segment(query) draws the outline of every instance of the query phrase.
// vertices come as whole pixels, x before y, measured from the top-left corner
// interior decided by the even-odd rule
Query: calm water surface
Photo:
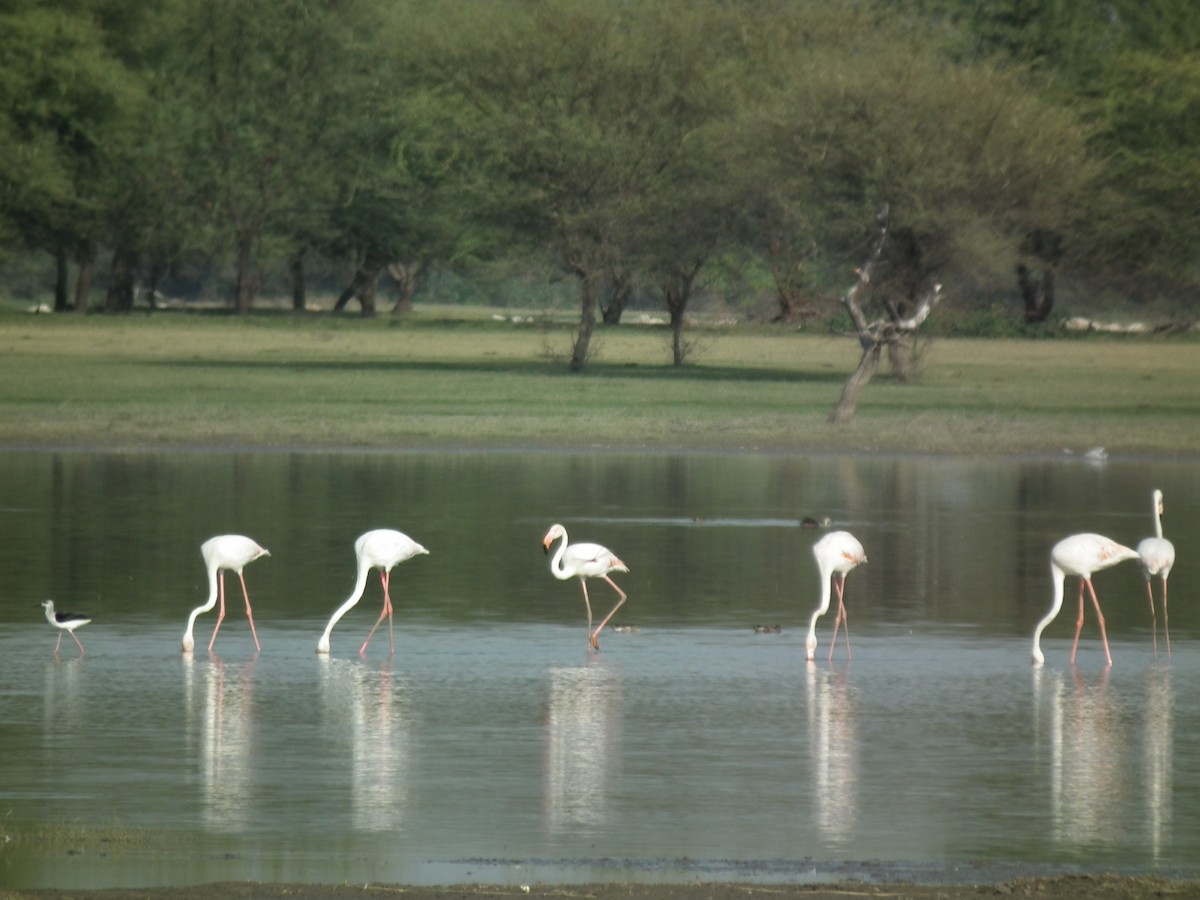
[[[1194,607],[1200,466],[1192,462],[1043,460],[1008,462],[865,457],[596,456],[543,454],[0,454],[0,886],[172,885],[228,879],[410,882],[727,878],[821,880],[846,874],[971,879],[1031,869],[1126,869],[1191,874],[1200,869],[1200,620]],[[1065,534],[1092,529],[1131,544],[1151,533],[1150,491],[1166,492],[1165,530],[1181,557],[1171,577],[1172,658],[1154,654],[1144,582],[1132,563],[1096,576],[1115,664],[1107,670],[1090,610],[1076,669],[1068,664],[1074,614],[1071,601],[1045,635],[1046,668],[1029,666],[1029,634],[1050,603],[1048,548]],[[599,657],[586,653],[580,588],[551,578],[539,539],[552,521],[615,550],[632,570],[616,577],[631,597],[614,621],[638,630],[604,634]],[[846,582],[853,657],[825,661],[833,616],[821,620],[817,665],[804,663],[804,633],[820,587],[809,548],[821,532],[796,526],[800,516],[827,514],[861,539],[871,560]],[[370,527],[399,527],[432,551],[395,569],[396,655],[381,630],[363,658],[356,650],[381,609],[378,580],[334,632],[330,657],[313,652],[325,621],[354,585],[353,538]],[[211,656],[212,613],[198,620],[196,654],[178,648],[188,612],[208,597],[199,543],[222,532],[248,533],[272,552],[245,569],[263,651],[255,654],[237,587]],[[58,656],[40,600],[96,616]],[[598,615],[612,602],[606,584],[592,583]],[[755,634],[754,624],[781,625],[780,633]]]

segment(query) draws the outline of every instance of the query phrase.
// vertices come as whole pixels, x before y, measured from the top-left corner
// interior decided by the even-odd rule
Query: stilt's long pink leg
[[[85,654],[84,648],[81,642],[75,634],[73,630],[70,633],[72,637],[78,645],[81,652],[81,656]],[[61,639],[61,634],[59,635],[60,639]]]
[[[219,581],[219,598],[220,602],[218,618],[215,625],[207,650],[211,653],[215,638],[225,615],[224,571],[219,571],[218,577]]]
[[[61,642],[62,632],[60,631],[58,635],[58,638],[54,652],[54,655],[57,657],[59,653]]]
[[[243,574],[239,572],[238,574],[244,597],[248,619],[252,634],[256,647],[256,651],[260,651],[261,649],[256,633],[250,602],[248,596],[248,592],[245,583]]]

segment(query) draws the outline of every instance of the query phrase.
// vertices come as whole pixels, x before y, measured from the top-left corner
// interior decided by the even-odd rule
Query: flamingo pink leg
[[[219,614],[207,650],[211,653],[213,645],[221,624],[225,616],[224,574],[222,570],[218,575],[219,583]]]
[[[1168,656],[1169,659],[1171,655],[1170,639],[1169,636],[1169,625],[1167,607],[1167,579],[1165,575],[1162,577],[1163,591],[1164,621],[1164,627]]]
[[[585,602],[587,618],[588,641],[590,648],[598,652],[598,641],[594,636],[592,627],[593,619],[592,611],[590,605],[590,600],[586,586],[586,580],[580,577],[580,582]]]
[[[1086,584],[1097,615],[1105,651],[1108,664],[1111,668],[1112,661],[1107,640],[1105,621],[1091,580],[1087,578],[1081,578],[1080,587],[1079,616],[1077,622],[1077,627],[1071,660],[1073,665],[1075,661],[1075,653],[1084,617],[1084,598],[1083,591]]]
[[[248,596],[248,592],[244,580],[244,575],[240,571],[238,574],[244,597],[247,615],[252,634],[256,647],[256,651],[260,651],[261,649],[256,633],[250,602]]]
[[[1152,589],[1152,580],[1147,578],[1146,582],[1151,615],[1152,619],[1152,627],[1153,649],[1155,657],[1157,657],[1156,612]]]
[[[842,624],[847,650],[847,656],[848,660],[852,658],[848,634],[848,622],[843,600],[845,575],[839,576],[835,573],[833,583],[836,589],[838,597],[838,610],[835,616],[835,623],[834,630],[830,645],[829,661],[832,661],[836,640],[839,622]]]
[[[598,653],[598,636],[609,621],[620,607],[626,602],[627,596],[611,579],[608,575],[603,575],[604,579],[615,589],[620,597],[618,602],[590,635],[590,642],[593,649]],[[590,603],[589,606],[589,630],[591,625],[590,620]]]
[[[360,650],[360,655],[364,655],[368,644],[376,630],[386,616],[389,623],[389,634],[390,652],[394,655],[394,642],[392,620],[392,605],[389,592],[390,573],[381,569],[380,574],[384,595],[384,601],[383,608],[379,617],[369,633]]]

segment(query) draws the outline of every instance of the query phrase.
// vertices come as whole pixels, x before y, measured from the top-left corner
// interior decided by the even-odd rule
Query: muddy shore
[[[822,885],[707,883],[671,884],[621,883],[516,886],[466,885],[438,887],[415,887],[396,885],[335,886],[304,884],[266,884],[246,882],[225,882],[178,888],[0,891],[0,900],[205,900],[379,900],[392,897],[407,900],[445,900],[551,898],[558,900],[745,900],[756,896],[770,900],[848,900],[854,898],[889,900],[971,900],[1000,897],[1032,897],[1041,900],[1125,900],[1129,898],[1200,898],[1200,881],[1113,875],[1072,875],[1068,876],[1020,878],[1002,882],[973,885],[868,884],[856,882]]]

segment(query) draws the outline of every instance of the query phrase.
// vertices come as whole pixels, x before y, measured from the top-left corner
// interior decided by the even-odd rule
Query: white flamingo
[[[47,599],[41,604],[45,611],[46,618],[59,632],[54,654],[57,658],[60,648],[62,635],[64,631],[70,634],[79,647],[81,657],[85,652],[81,642],[75,634],[75,629],[91,622],[92,618],[69,612],[55,612],[53,600]]]
[[[839,624],[844,626],[848,658],[851,658],[846,613],[843,601],[845,577],[854,568],[867,562],[867,556],[860,542],[847,531],[836,531],[827,535],[813,545],[813,553],[818,565],[822,586],[821,601],[812,616],[806,642],[806,653],[808,661],[815,659],[815,651],[817,646],[816,627],[817,620],[826,613],[831,602],[831,583],[837,588],[838,608],[835,618],[834,632],[831,641],[829,659],[832,660]]]
[[[1097,614],[1108,665],[1113,665],[1106,636],[1105,623],[1091,579],[1092,574],[1124,561],[1139,558],[1136,551],[1099,534],[1083,533],[1064,538],[1053,547],[1051,553],[1051,565],[1054,593],[1051,609],[1035,628],[1032,653],[1033,662],[1037,665],[1044,664],[1044,656],[1040,648],[1040,637],[1046,626],[1057,616],[1063,603],[1065,575],[1079,576],[1079,609],[1070,663],[1074,664],[1080,634],[1084,619],[1084,588],[1086,584]]]
[[[1168,656],[1171,652],[1170,647],[1168,614],[1167,607],[1167,580],[1175,560],[1175,550],[1173,544],[1163,537],[1161,517],[1164,513],[1163,492],[1155,488],[1153,492],[1153,512],[1156,536],[1143,539],[1137,546],[1140,566],[1145,577],[1152,620],[1152,628],[1154,636],[1154,651],[1157,656],[1155,608],[1152,586],[1152,577],[1157,576],[1161,577],[1164,624]]]
[[[414,556],[429,553],[427,549],[401,532],[390,529],[376,529],[362,534],[354,543],[358,566],[356,583],[352,595],[333,613],[317,646],[317,653],[329,653],[331,632],[339,620],[361,600],[369,573],[373,569],[379,569],[384,598],[382,612],[359,650],[359,654],[363,655],[375,631],[386,615],[389,623],[390,652],[394,654],[394,640],[392,622],[393,609],[389,589],[391,568]]]
[[[216,536],[202,544],[201,551],[207,570],[209,585],[209,596],[207,602],[191,612],[182,641],[183,652],[192,652],[194,648],[193,627],[198,616],[211,610],[219,599],[220,605],[218,618],[207,648],[211,652],[218,631],[225,615],[224,571],[229,570],[237,573],[242,589],[248,618],[256,650],[261,649],[257,638],[243,572],[246,565],[262,556],[270,556],[269,552],[251,539],[242,535],[231,534]]]
[[[547,554],[552,543],[561,538],[561,543],[551,561],[551,572],[558,579],[565,580],[575,577],[579,578],[583,592],[588,619],[588,641],[592,650],[598,652],[598,636],[616,612],[626,601],[627,595],[609,576],[609,572],[617,571],[628,572],[627,566],[608,549],[595,543],[583,543],[569,544],[566,530],[562,524],[553,524],[542,540],[544,549]],[[616,591],[620,598],[617,603],[593,631],[592,626],[592,613],[586,583],[588,577],[602,577]]]

